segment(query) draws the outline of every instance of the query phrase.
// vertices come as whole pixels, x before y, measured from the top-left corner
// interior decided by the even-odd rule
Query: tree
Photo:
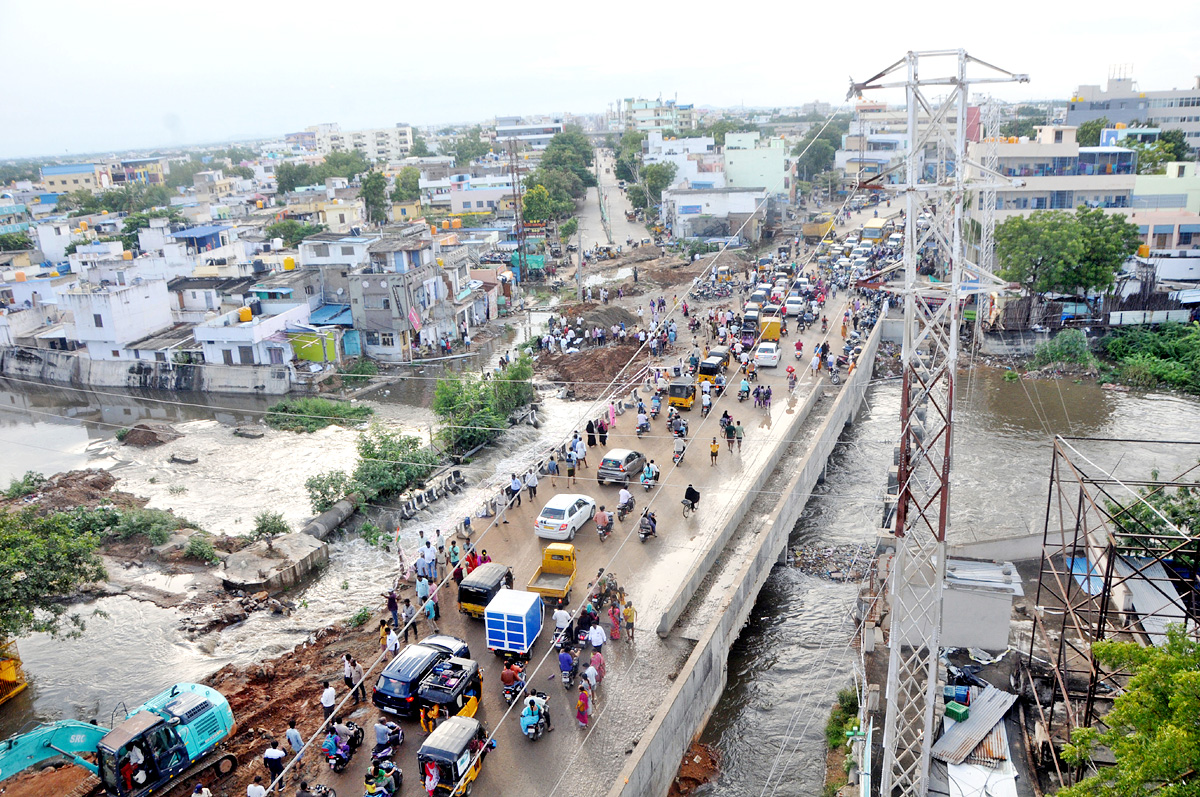
[[[548,191],[544,186],[538,185],[525,192],[522,203],[522,214],[525,221],[545,221],[553,217],[553,205]]]
[[[558,225],[558,235],[561,241],[568,241],[573,238],[578,229],[578,221],[574,217],[563,222]]]
[[[183,221],[182,215],[174,209],[161,209],[129,214],[124,219],[123,233],[120,239],[124,249],[133,250],[139,246],[138,230],[149,228],[151,219],[160,218],[167,218],[169,223],[178,223]]]
[[[1045,111],[1035,106],[1027,105],[1019,105],[1016,110],[1016,115],[1019,117],[1033,117],[1045,120]]]
[[[678,167],[673,163],[655,163],[647,166],[642,170],[643,182],[647,198],[651,201],[657,200],[654,204],[661,204],[663,192],[671,185]]]
[[[549,171],[539,167],[537,170],[526,177],[524,183],[527,191],[536,186],[543,186],[549,194],[551,202],[551,213],[555,216],[561,216],[571,213],[574,209],[574,201],[586,195],[586,189],[578,177],[570,171]]]
[[[413,144],[409,151],[409,156],[416,157],[427,157],[431,155],[431,153],[424,139],[419,136],[414,136]]]
[[[1170,149],[1171,153],[1170,160],[1179,161],[1184,161],[1191,160],[1194,155],[1192,149],[1186,141],[1183,131],[1176,129],[1160,131],[1158,140]]]
[[[1110,127],[1111,123],[1107,117],[1101,117],[1097,119],[1081,123],[1078,127],[1076,133],[1076,140],[1080,146],[1099,146],[1101,131],[1106,128]]]
[[[830,169],[835,163],[835,148],[827,141],[823,139],[815,139],[806,153],[799,157],[797,161],[797,167],[803,175],[814,176]]]
[[[1076,210],[1076,220],[1080,228],[1083,250],[1077,265],[1064,273],[1063,282],[1068,285],[1073,284],[1085,290],[1106,291],[1114,285],[1115,276],[1127,259],[1135,253],[1141,242],[1139,227],[1129,222],[1123,214],[1105,214],[1100,208],[1090,209],[1081,207]]]
[[[1001,126],[999,132],[1002,137],[1023,137],[1032,139],[1036,136],[1035,121],[1028,119],[1020,119],[1007,122]]]
[[[237,165],[223,167],[222,170],[227,176],[235,176],[244,179],[253,179],[255,173],[252,167]]]
[[[372,171],[362,179],[359,194],[365,205],[368,221],[379,224],[387,220],[387,180],[381,172]]]
[[[67,616],[68,605],[62,601],[81,586],[106,578],[105,570],[94,550],[100,541],[95,533],[74,528],[65,512],[41,518],[30,509],[20,513],[0,513],[0,639],[9,639],[36,632],[58,635],[69,625],[68,636],[77,635],[83,628],[83,620],[77,615]]]
[[[1070,293],[1075,286],[1063,286],[1063,275],[1075,267],[1085,251],[1076,218],[1065,211],[1045,211],[1032,214],[1028,217],[1012,216],[995,228],[996,255],[1001,266],[998,274],[1003,278],[1018,283],[1031,295],[1066,288]]]
[[[487,154],[490,150],[490,144],[481,140],[482,132],[482,127],[477,125],[458,138],[443,144],[440,149],[443,154],[454,158],[456,166],[467,166],[474,160]]]
[[[326,229],[324,225],[317,224],[313,225],[305,224],[295,220],[288,219],[267,226],[264,231],[269,238],[283,238],[284,246],[290,248],[295,246],[301,241]]]
[[[282,194],[294,191],[297,187],[311,182],[312,174],[312,167],[307,164],[295,164],[286,162],[278,165],[275,170],[275,174],[278,190]]]
[[[636,184],[628,187],[626,193],[630,205],[635,209],[644,209],[648,206],[646,190],[642,184]]]
[[[1133,642],[1100,641],[1093,645],[1093,655],[1111,669],[1134,673],[1122,693],[1114,699],[1112,710],[1104,718],[1105,731],[1089,728],[1077,728],[1062,752],[1064,760],[1073,765],[1087,764],[1097,744],[1110,748],[1116,764],[1056,793],[1061,797],[1118,797],[1153,794],[1157,797],[1193,797],[1200,793],[1200,703],[1200,644],[1178,625],[1168,626],[1166,643],[1145,647]]]
[[[395,182],[395,188],[391,196],[392,201],[398,203],[414,201],[420,197],[420,170],[414,166],[406,166],[400,170]]]
[[[578,126],[570,126],[553,136],[542,156],[539,166],[539,170],[569,172],[579,179],[584,187],[596,186],[595,177],[591,169],[593,162],[593,149],[589,140]]]
[[[24,232],[14,233],[0,234],[0,251],[15,251],[33,249],[33,243],[28,234]]]

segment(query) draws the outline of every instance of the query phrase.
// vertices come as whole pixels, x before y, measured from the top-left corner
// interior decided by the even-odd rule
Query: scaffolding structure
[[[949,509],[954,400],[962,301],[969,293],[994,290],[1001,283],[968,258],[964,226],[969,169],[989,179],[1001,178],[994,171],[968,161],[966,153],[969,91],[971,84],[1028,81],[1028,77],[1001,70],[959,50],[910,52],[868,80],[851,84],[850,97],[870,90],[904,88],[908,119],[903,198],[905,202],[903,376],[895,556],[889,568],[889,662],[883,742],[884,756],[880,794],[892,797],[926,797],[937,700],[943,589]],[[918,274],[921,264],[933,264],[943,277],[938,282]]]
[[[1120,693],[1129,673],[1106,669],[1092,654],[1092,644],[1104,640],[1136,641],[1146,646],[1163,642],[1168,624],[1182,624],[1194,638],[1200,631],[1200,538],[1174,523],[1147,498],[1166,497],[1179,490],[1200,490],[1200,464],[1192,464],[1169,479],[1146,478],[1142,473],[1123,479],[1118,472],[1119,462],[1106,469],[1087,453],[1089,448],[1137,445],[1142,452],[1175,453],[1179,461],[1198,463],[1200,442],[1132,440],[1056,437],[1050,471],[1033,634],[1025,665],[1035,665],[1034,649],[1039,642],[1054,654],[1049,681],[1049,701],[1039,698],[1037,721],[1046,740],[1065,741],[1074,728],[1095,726],[1112,698]]]

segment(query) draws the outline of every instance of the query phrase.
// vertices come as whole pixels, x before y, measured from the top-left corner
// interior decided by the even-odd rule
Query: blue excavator
[[[162,794],[214,767],[218,777],[228,776],[237,766],[237,757],[221,751],[221,744],[235,733],[236,725],[228,701],[218,692],[201,684],[179,683],[142,704],[110,729],[78,721],[60,721],[46,724],[0,742],[0,782],[51,760],[64,758],[92,773],[72,794],[80,795],[105,793],[111,797],[143,797]]]

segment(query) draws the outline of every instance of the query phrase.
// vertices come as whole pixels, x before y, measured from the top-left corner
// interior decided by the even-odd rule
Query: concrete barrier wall
[[[737,529],[767,479],[774,471],[790,444],[781,443],[776,448],[753,482],[735,506],[722,530],[712,541],[702,557],[694,563],[668,603],[657,629],[659,636],[667,636]],[[793,438],[824,391],[824,383],[816,385],[809,393],[804,402],[785,427],[783,439],[788,440]]]
[[[685,750],[704,727],[726,684],[728,652],[751,613],[758,595],[784,547],[842,431],[860,407],[871,378],[871,368],[882,330],[877,324],[864,347],[862,362],[868,363],[848,378],[827,418],[817,432],[813,444],[765,526],[766,531],[758,536],[729,596],[726,606],[702,632],[700,638],[620,775],[608,797],[660,797],[667,794]]]

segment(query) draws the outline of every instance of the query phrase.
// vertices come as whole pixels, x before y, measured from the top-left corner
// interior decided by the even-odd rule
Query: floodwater
[[[716,745],[722,756],[722,772],[711,794],[725,796],[753,794],[819,795],[824,775],[824,726],[837,691],[852,685],[855,653],[848,645],[857,586],[829,582],[786,567],[777,567],[764,586],[747,626],[730,654],[728,685],[705,732],[704,740]],[[1001,370],[982,369],[960,379],[953,470],[951,543],[1043,531],[1053,434],[1152,440],[1200,440],[1200,401],[1168,394],[1139,394],[1103,390],[1091,383],[1003,381]],[[863,557],[873,554],[874,534],[881,521],[882,497],[899,432],[899,381],[878,383],[830,462],[826,481],[806,508],[791,537],[791,546],[861,544]],[[1165,478],[1196,464],[1200,447],[1163,447],[1093,443],[1079,446],[1101,472],[1115,468],[1122,477],[1146,477],[1158,467]]]

